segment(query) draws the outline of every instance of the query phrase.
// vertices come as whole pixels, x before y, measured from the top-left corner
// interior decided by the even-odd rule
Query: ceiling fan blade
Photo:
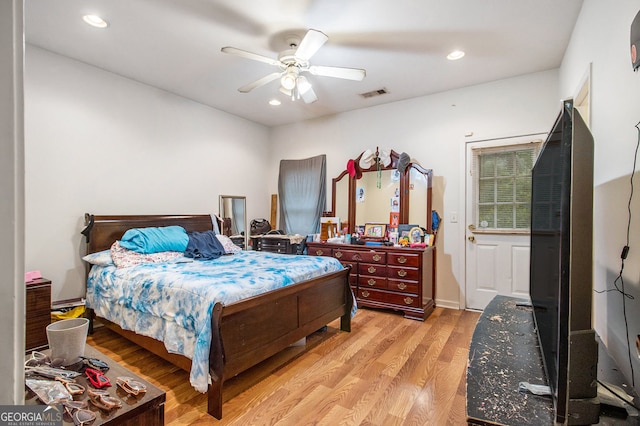
[[[236,48],[227,46],[221,49],[222,52],[239,56],[249,59],[258,61],[277,66],[281,66],[281,62],[276,59],[271,58],[261,55]]]
[[[329,37],[320,31],[311,29],[310,28],[300,43],[294,55],[297,60],[304,62],[308,62],[311,57],[325,44]]]
[[[308,70],[310,73],[314,75],[331,77],[359,81],[363,80],[366,75],[366,71],[364,69],[346,68],[341,67],[321,66],[310,66]]]
[[[274,72],[263,77],[251,83],[249,83],[239,88],[238,91],[242,93],[247,93],[252,90],[268,83],[279,78],[283,74],[279,72]]]

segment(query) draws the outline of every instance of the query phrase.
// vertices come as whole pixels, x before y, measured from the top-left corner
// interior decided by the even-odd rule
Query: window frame
[[[479,176],[480,170],[480,160],[483,155],[514,153],[533,149],[533,157],[531,165],[533,166],[543,146],[543,140],[539,139],[531,140],[517,143],[471,148],[472,160],[471,158],[472,196],[472,204],[473,220],[469,228],[473,233],[516,235],[526,235],[530,234],[530,223],[528,223],[526,228],[516,228],[480,227],[480,187],[481,177]],[[511,200],[507,202],[500,202],[496,200],[497,195],[497,191],[494,184],[494,202],[484,204],[490,204],[494,206],[503,205],[509,205],[514,206],[518,204],[522,205],[523,203],[516,200],[517,180],[518,175],[515,169],[510,178],[513,188],[513,196]],[[514,216],[512,224],[516,224],[516,209],[512,206],[512,212]],[[495,183],[498,177],[495,172],[491,178]],[[496,211],[494,207],[494,224],[497,224]],[[530,209],[530,198],[526,204]],[[528,177],[530,178],[531,174],[531,170],[529,170]]]

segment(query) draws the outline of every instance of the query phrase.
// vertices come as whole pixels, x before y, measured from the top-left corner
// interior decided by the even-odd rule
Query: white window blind
[[[474,225],[477,230],[498,231],[528,232],[530,228],[531,170],[542,144],[542,140],[536,140],[529,143],[487,148],[472,149],[472,174],[474,197]]]

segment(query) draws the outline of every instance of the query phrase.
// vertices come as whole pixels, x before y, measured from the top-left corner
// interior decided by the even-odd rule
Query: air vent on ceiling
[[[360,96],[364,98],[369,98],[382,95],[389,93],[388,92],[386,88],[382,88],[380,89],[379,89],[364,93],[361,93]]]

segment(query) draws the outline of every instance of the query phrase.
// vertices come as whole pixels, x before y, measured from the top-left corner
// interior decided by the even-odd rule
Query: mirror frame
[[[400,176],[400,223],[404,224],[408,223],[410,207],[410,173],[412,169],[424,175],[427,183],[427,212],[425,220],[425,227],[428,234],[433,234],[432,223],[432,192],[433,170],[424,168],[420,165],[411,161],[405,170]],[[356,185],[357,179],[349,175],[346,169],[340,175],[332,179],[332,210],[327,214],[335,217],[336,207],[336,187],[339,182],[346,177],[349,181],[348,200],[348,232],[353,233],[355,229],[356,205]],[[377,172],[377,168],[373,165],[367,169],[360,168],[360,160],[364,152],[362,152],[358,157],[354,159],[356,175],[372,172]],[[390,157],[391,161],[387,167],[381,167],[381,170],[392,170],[397,169],[399,154],[391,149]]]
[[[224,220],[226,216],[224,214],[225,209],[224,206],[224,201],[228,199],[239,199],[243,200],[244,208],[244,221],[243,219],[244,227],[244,250],[247,250],[249,241],[248,234],[248,225],[246,205],[246,196],[224,195],[219,195],[219,216],[223,222],[223,228],[224,226]],[[220,234],[226,235],[224,229],[220,229]]]

